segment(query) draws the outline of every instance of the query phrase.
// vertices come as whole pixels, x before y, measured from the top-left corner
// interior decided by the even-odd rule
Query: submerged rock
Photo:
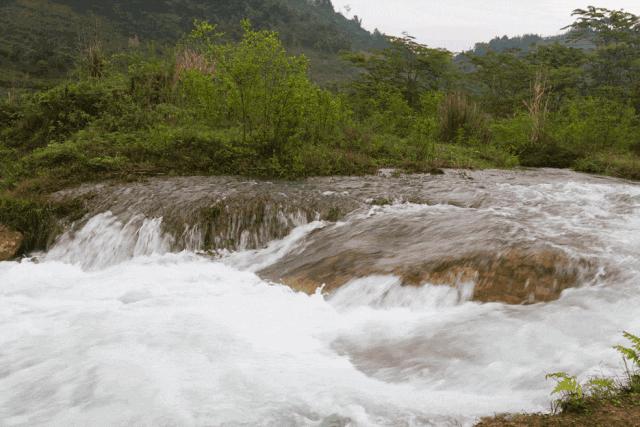
[[[319,261],[303,263],[288,270],[285,262],[276,265],[264,271],[263,275],[273,280],[279,281],[296,290],[312,294],[322,287],[325,292],[332,292],[356,278],[378,275],[394,275],[400,277],[405,286],[440,285],[456,287],[463,284],[474,283],[473,300],[481,302],[501,302],[511,304],[527,304],[557,300],[564,290],[577,286],[584,280],[594,277],[595,272],[590,263],[584,260],[574,260],[559,251],[550,249],[532,250],[511,249],[502,253],[491,253],[485,252],[423,263],[406,264],[377,263],[368,258],[371,254],[355,251],[338,252]]]
[[[483,302],[500,302],[512,304],[527,304],[556,300],[565,289],[588,283],[597,276],[598,270],[593,260],[573,256],[551,243],[538,238],[519,221],[503,215],[496,215],[492,209],[479,209],[446,205],[433,206],[408,204],[378,207],[367,213],[354,214],[343,223],[327,227],[309,236],[299,250],[260,272],[266,279],[285,284],[299,291],[314,293],[322,286],[324,292],[330,293],[355,279],[371,276],[392,275],[399,277],[405,286],[443,285],[456,287],[469,284],[474,284],[473,300]]]
[[[5,226],[0,224],[0,262],[9,260],[15,258],[23,243],[24,237],[20,232],[14,231]]]

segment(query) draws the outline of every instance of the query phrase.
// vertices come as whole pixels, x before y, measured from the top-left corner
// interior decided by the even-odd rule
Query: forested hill
[[[231,37],[238,33],[240,20],[248,18],[256,28],[277,30],[289,50],[303,51],[316,61],[325,61],[327,73],[339,74],[336,54],[342,50],[367,50],[379,47],[385,42],[382,34],[365,31],[357,19],[348,19],[336,12],[330,0],[70,0],[1,0],[0,8],[0,87],[39,87],[54,79],[63,77],[74,64],[74,58],[80,50],[83,39],[97,34],[106,45],[118,49],[130,43],[173,43],[192,27],[194,19],[207,20],[216,24]],[[328,79],[332,76],[320,76]]]
[[[375,46],[376,40],[370,33],[362,28],[357,20],[350,20],[335,11],[331,0],[110,0],[52,0],[57,3],[67,5],[82,14],[92,13],[106,18],[117,25],[120,30],[130,36],[136,35],[143,38],[173,40],[191,27],[194,19],[208,20],[219,25],[226,31],[238,31],[240,20],[247,18],[259,29],[267,28],[278,31],[286,45],[334,53],[352,48],[367,49]]]
[[[571,33],[568,32],[560,35],[546,37],[536,34],[527,34],[519,36],[510,37],[505,35],[501,37],[495,37],[488,42],[484,42],[476,43],[473,49],[469,53],[476,55],[485,55],[490,52],[498,53],[517,50],[524,54],[534,50],[540,46],[559,44],[568,47],[586,50],[594,49],[594,43],[584,38],[575,39],[571,37]]]

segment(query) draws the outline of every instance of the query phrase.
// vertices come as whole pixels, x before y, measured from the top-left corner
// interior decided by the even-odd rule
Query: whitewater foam
[[[173,236],[162,231],[162,219],[138,216],[125,222],[107,211],[66,235],[40,260],[0,263],[0,426],[136,425],[147,426],[329,425],[380,426],[472,425],[477,417],[500,412],[549,410],[551,384],[545,382],[545,373],[564,370],[584,378],[596,374],[619,374],[623,366],[612,346],[619,343],[621,330],[640,331],[640,300],[638,256],[640,236],[638,187],[630,184],[566,183],[558,184],[501,184],[491,188],[499,201],[489,206],[399,205],[358,212],[342,221],[341,227],[352,227],[354,222],[426,213],[438,219],[470,209],[482,219],[492,215],[520,221],[512,236],[551,241],[564,250],[596,257],[620,272],[614,276],[601,274],[594,283],[565,291],[558,301],[525,307],[471,302],[473,285],[405,287],[396,276],[358,277],[331,295],[306,295],[261,279],[255,272],[291,254],[301,253],[315,233],[336,226],[322,221],[301,225],[286,238],[258,251],[241,251],[216,258],[196,254],[197,237],[192,250],[171,254]]]

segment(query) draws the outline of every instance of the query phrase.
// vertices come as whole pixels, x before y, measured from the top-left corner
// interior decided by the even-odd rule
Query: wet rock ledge
[[[332,292],[356,279],[374,275],[395,275],[407,286],[432,285],[458,287],[474,284],[474,301],[530,304],[556,300],[565,289],[591,284],[603,272],[603,261],[592,254],[597,242],[582,229],[553,229],[559,221],[540,224],[541,216],[550,215],[557,219],[578,214],[571,206],[559,205],[545,194],[555,186],[561,188],[570,179],[589,182],[596,178],[579,176],[565,171],[545,171],[543,180],[538,171],[448,171],[443,176],[421,175],[392,175],[312,178],[296,182],[264,181],[233,177],[195,177],[153,178],[141,182],[92,184],[54,194],[53,201],[82,200],[88,217],[109,211],[123,224],[132,224],[129,229],[141,229],[144,218],[162,218],[162,232],[168,236],[172,251],[186,250],[208,252],[229,251],[265,248],[272,240],[285,238],[295,227],[321,219],[327,224],[308,235],[292,252],[259,273],[265,279],[287,285],[296,290],[312,293],[321,287],[327,292]]]

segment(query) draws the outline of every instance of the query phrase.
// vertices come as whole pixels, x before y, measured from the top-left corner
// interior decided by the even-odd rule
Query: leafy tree
[[[475,68],[471,76],[476,84],[476,90],[480,98],[480,102],[487,111],[497,116],[508,116],[523,109],[523,102],[528,98],[531,84],[535,76],[535,68],[530,62],[523,58],[516,52],[506,52],[500,53],[490,52],[485,56],[473,55],[467,55]]]
[[[564,145],[585,154],[603,150],[610,151],[623,151],[640,142],[640,129],[638,125],[638,118],[633,108],[617,100],[593,97],[570,99],[562,107],[554,125],[556,138]]]
[[[281,156],[304,140],[316,141],[333,137],[339,117],[338,111],[346,115],[339,102],[329,93],[315,86],[308,78],[308,60],[303,56],[289,56],[276,32],[254,30],[248,21],[243,21],[243,36],[239,42],[220,42],[221,36],[213,25],[200,21],[189,38],[190,47],[196,55],[201,51],[211,65],[208,74],[206,65],[198,70],[199,80],[192,75],[189,81],[191,85],[201,82],[191,93],[201,97],[206,94],[215,106],[211,110],[214,114],[211,118],[218,127],[225,122],[227,126],[238,126],[241,130],[243,144],[250,143],[259,148],[262,155]]]
[[[573,39],[588,38],[595,42],[596,48],[591,56],[587,69],[593,89],[599,91],[602,96],[620,98],[626,101],[632,101],[640,108],[640,17],[622,10],[612,10],[592,6],[586,9],[577,9],[572,14],[578,18],[570,27]]]
[[[415,110],[419,108],[421,94],[426,91],[432,91],[450,87],[455,72],[452,61],[452,54],[447,50],[430,48],[415,41],[413,37],[406,35],[402,37],[388,37],[389,47],[372,54],[366,53],[353,53],[346,55],[346,59],[364,71],[360,78],[354,84],[356,95],[361,98],[372,98],[382,91],[387,93],[391,92],[400,93],[408,105]]]
[[[589,56],[583,50],[571,47],[559,43],[555,43],[550,45],[541,45],[527,55],[526,58],[529,62],[547,77],[549,85],[553,90],[553,107],[557,109],[564,99],[585,93],[587,83],[584,68]]]

